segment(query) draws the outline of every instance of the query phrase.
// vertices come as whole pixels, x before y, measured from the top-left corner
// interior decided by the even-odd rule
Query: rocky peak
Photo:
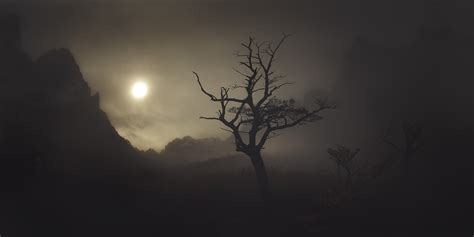
[[[66,49],[55,49],[47,52],[38,58],[35,64],[36,71],[38,75],[38,81],[39,85],[38,88],[44,90],[45,94],[50,96],[58,102],[64,105],[70,105],[77,102],[81,102],[89,99],[91,92],[90,88],[84,79],[79,67],[72,53]]]

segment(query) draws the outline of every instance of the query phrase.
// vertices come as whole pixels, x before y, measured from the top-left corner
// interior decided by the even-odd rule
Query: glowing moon
[[[135,98],[140,99],[145,97],[148,93],[148,87],[146,83],[142,82],[137,82],[133,84],[131,91],[132,96]]]

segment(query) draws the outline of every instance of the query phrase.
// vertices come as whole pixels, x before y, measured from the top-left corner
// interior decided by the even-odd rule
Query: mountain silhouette
[[[100,98],[98,93],[91,95],[91,90],[85,81],[71,52],[65,49],[50,50],[39,58],[35,63],[35,74],[42,85],[40,98],[45,101],[42,105],[44,110],[43,116],[39,118],[45,131],[50,146],[45,150],[56,151],[48,156],[53,166],[58,165],[73,172],[84,172],[84,169],[101,169],[100,172],[115,171],[114,168],[121,169],[126,169],[131,157],[139,156],[138,151],[132,147],[128,141],[118,135],[105,114],[100,108]]]
[[[21,49],[21,30],[19,17],[12,15],[0,17],[0,191],[4,194],[0,199],[0,228],[3,234],[13,236],[29,236],[44,232],[49,234],[61,236],[80,225],[86,219],[91,219],[93,223],[99,223],[101,219],[108,219],[113,211],[120,209],[117,203],[111,204],[110,201],[126,194],[129,187],[144,187],[149,182],[158,187],[159,165],[154,157],[156,152],[138,150],[118,134],[100,107],[100,97],[98,93],[92,94],[89,86],[82,74],[73,54],[67,49],[52,49],[33,60]],[[50,230],[47,223],[58,223],[58,227]],[[85,225],[84,231],[91,230],[91,226]],[[92,217],[90,213],[95,213],[96,217]]]
[[[53,49],[43,54],[36,61],[29,58],[18,46],[16,42],[20,37],[16,35],[19,25],[12,16],[7,18],[2,36],[2,72],[1,88],[2,128],[4,136],[2,152],[6,152],[3,159],[22,160],[23,165],[34,162],[40,162],[43,167],[51,170],[73,174],[103,175],[107,173],[121,173],[130,168],[132,158],[144,155],[139,151],[117,133],[100,107],[100,98],[98,93],[92,95],[91,90],[84,78],[72,53],[66,49]],[[23,158],[12,158],[18,156]]]

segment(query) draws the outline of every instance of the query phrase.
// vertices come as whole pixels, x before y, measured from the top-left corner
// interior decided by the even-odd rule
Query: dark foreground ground
[[[235,174],[231,175],[194,173],[183,168],[166,170],[166,175],[148,177],[137,185],[127,181],[105,181],[98,179],[71,177],[60,174],[44,174],[26,179],[24,187],[1,195],[0,229],[2,236],[348,236],[470,236],[472,217],[472,206],[462,206],[470,201],[469,196],[452,196],[462,194],[460,187],[439,183],[444,186],[430,186],[422,178],[408,183],[395,179],[391,182],[374,182],[365,190],[347,200],[339,201],[328,192],[330,186],[323,176],[300,173],[272,173],[274,202],[265,206],[255,193],[253,174]]]

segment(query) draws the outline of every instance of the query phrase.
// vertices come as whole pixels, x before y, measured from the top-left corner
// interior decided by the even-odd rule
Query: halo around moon
[[[148,86],[146,83],[142,82],[136,82],[132,85],[131,92],[132,96],[137,99],[141,99],[145,97],[148,93]]]

